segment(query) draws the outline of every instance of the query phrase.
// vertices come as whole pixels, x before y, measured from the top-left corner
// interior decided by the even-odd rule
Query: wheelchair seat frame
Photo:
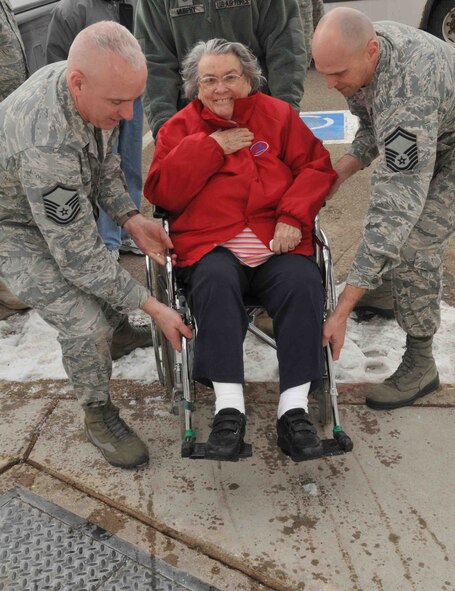
[[[193,422],[193,413],[195,409],[195,385],[191,377],[194,341],[195,335],[191,341],[182,336],[182,348],[180,352],[174,351],[162,332],[152,318],[152,333],[157,371],[159,380],[172,400],[172,412],[177,415],[181,404],[184,411],[184,430],[181,451],[182,458],[205,459],[205,443],[197,442]],[[333,421],[332,433],[334,438],[322,440],[323,451],[320,457],[345,454],[353,449],[353,442],[343,429],[340,423],[337,399],[338,395],[335,379],[334,366],[330,346],[326,346],[324,350],[326,370],[322,378],[320,387],[316,390],[319,412],[319,419],[324,427]],[[147,287],[155,298],[176,310],[186,324],[191,324],[197,334],[197,327],[182,288],[177,285],[170,255],[166,257],[166,263],[164,267],[152,261],[146,255],[146,267]],[[314,226],[315,257],[322,276],[326,297],[324,313],[324,320],[335,308],[337,301],[331,254],[327,238],[320,226],[319,216],[316,216]],[[262,308],[254,306],[245,306],[250,319],[248,330],[263,342],[276,349],[276,342],[253,324],[254,314]],[[165,231],[169,234],[169,223],[165,212],[157,208],[154,215],[161,220]],[[246,458],[252,456],[252,446],[246,443],[239,457]]]

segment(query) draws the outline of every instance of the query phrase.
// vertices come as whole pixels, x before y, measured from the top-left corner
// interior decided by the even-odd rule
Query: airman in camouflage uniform
[[[132,117],[133,102],[143,92],[146,76],[145,60],[136,39],[123,27],[110,21],[90,26],[76,36],[67,61],[43,67],[0,105],[0,275],[15,294],[57,329],[65,370],[84,409],[87,435],[113,465],[131,467],[148,462],[147,448],[118,416],[118,409],[108,400],[112,361],[110,348],[113,337],[117,348],[133,348],[150,344],[149,332],[138,331],[129,325],[125,313],[140,307],[156,320],[175,347],[179,347],[180,333],[187,330],[177,313],[160,304],[111,257],[101,240],[97,230],[95,216],[98,206],[102,206],[119,225],[125,225],[144,251],[157,261],[164,258],[165,248],[173,245],[160,226],[138,213],[127,191],[118,156],[112,153],[119,119]]]
[[[0,0],[0,103],[12,92],[26,80],[28,74],[26,63],[25,52],[22,41],[12,8],[9,0]]]
[[[361,242],[335,313],[325,324],[325,338],[331,341],[336,358],[343,343],[346,317],[364,293],[380,286],[384,272],[391,271],[395,316],[407,335],[406,351],[398,370],[382,384],[376,386],[365,402],[374,409],[389,409],[411,404],[419,397],[434,390],[440,381],[432,353],[432,339],[440,324],[440,300],[443,251],[455,228],[454,188],[455,184],[455,49],[437,38],[408,26],[390,22],[372,24],[361,12],[339,7],[324,17],[315,33],[313,51],[316,66],[325,76],[329,87],[334,87],[347,97],[350,110],[360,118],[360,126],[349,152],[335,166],[339,176],[338,185],[354,173],[379,158],[372,179],[372,195]],[[330,47],[323,47],[330,36]]]
[[[323,0],[299,0],[299,5],[302,24],[305,47],[306,51],[307,67],[308,69],[310,67],[312,59],[311,47],[314,30],[324,14],[324,9]]]
[[[25,53],[20,34],[9,0],[0,0],[0,103],[12,92],[26,80],[27,76],[27,69]],[[14,296],[7,288],[4,283],[0,279],[0,304],[12,309],[17,310],[28,308]]]

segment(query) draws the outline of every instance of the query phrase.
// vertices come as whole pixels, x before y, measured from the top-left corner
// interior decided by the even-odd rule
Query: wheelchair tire
[[[174,358],[172,348],[161,330],[156,326],[153,337],[155,352],[155,357],[157,365],[159,364],[160,368],[158,372],[160,379],[160,383],[165,387],[167,395],[171,396],[173,395],[174,381]]]
[[[174,353],[172,347],[159,327],[156,323],[152,321],[152,334],[156,364],[160,383],[165,387],[167,395],[172,398],[175,380],[174,375]],[[164,287],[162,274],[164,268],[151,260],[152,269],[151,278],[151,290],[154,297],[160,302],[170,306],[168,295]]]
[[[318,403],[319,413],[319,419],[322,425],[325,426],[331,423],[333,419],[332,406],[330,392],[330,381],[328,377],[324,376],[321,381],[321,384],[316,393]]]

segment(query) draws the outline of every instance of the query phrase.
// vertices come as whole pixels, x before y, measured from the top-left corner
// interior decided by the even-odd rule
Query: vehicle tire
[[[455,47],[455,0],[436,0],[429,17],[427,29],[428,32],[444,40]]]

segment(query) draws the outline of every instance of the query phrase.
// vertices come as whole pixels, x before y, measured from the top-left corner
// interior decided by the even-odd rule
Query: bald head
[[[322,45],[328,45],[332,47],[334,52],[336,48],[350,53],[354,53],[365,48],[369,40],[376,37],[376,34],[372,23],[367,16],[358,10],[345,7],[339,7],[328,12],[320,21],[315,31],[313,39],[313,50],[319,50]]]
[[[136,71],[140,70],[145,64],[145,59],[138,42],[135,38],[126,28],[119,24],[111,21],[101,21],[85,28],[76,36],[70,48],[68,56],[68,71],[76,69],[89,73],[95,69],[99,71],[99,64],[109,59],[113,55],[125,61],[129,69]]]
[[[131,119],[133,115],[133,102],[143,93],[147,74],[145,58],[136,39],[126,28],[112,21],[102,21],[86,28],[77,35],[70,48],[67,63],[67,75],[68,86],[81,116],[85,120],[102,129],[111,129],[122,119]]]
[[[346,96],[350,96],[362,86],[366,85],[370,82],[376,66],[379,53],[379,42],[373,24],[368,17],[358,10],[345,7],[339,7],[328,12],[321,20],[315,30],[312,45],[313,58],[317,69],[326,76],[329,87],[334,87]],[[329,83],[329,76],[348,74],[347,84]]]

